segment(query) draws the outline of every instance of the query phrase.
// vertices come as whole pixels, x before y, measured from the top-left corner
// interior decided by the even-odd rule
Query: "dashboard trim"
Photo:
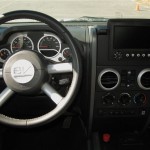
[[[94,108],[95,92],[95,87],[96,71],[96,60],[97,56],[96,58],[97,52],[97,40],[96,29],[94,27],[90,26],[89,29],[89,35],[90,39],[89,44],[90,42],[91,56],[91,83],[90,94],[91,92],[90,101],[90,110],[89,119],[89,123],[88,134],[90,135],[92,131],[93,117]]]
[[[113,90],[118,87],[118,86],[120,83],[121,78],[119,72],[116,70],[112,68],[107,68],[103,70],[99,73],[98,79],[98,83],[100,87],[104,90],[108,91]],[[102,76],[106,73],[109,73],[107,72],[112,72],[113,73],[117,76],[118,80],[116,85],[115,86],[111,88],[107,88],[102,85],[101,80]]]
[[[40,43],[45,37],[49,37],[49,36],[53,37],[58,40],[60,46],[58,51],[57,52],[57,54],[51,57],[48,57],[44,55],[44,57],[50,59],[48,58],[53,58],[58,56],[60,53],[62,45],[60,44],[62,44],[61,39],[57,36],[51,33],[44,33],[44,34],[39,40],[37,46],[39,54],[40,53],[43,55],[41,52],[42,49],[40,49]],[[48,49],[50,50],[54,50],[55,49]],[[56,51],[56,50],[55,50],[55,51]]]
[[[13,47],[13,43],[16,39],[20,37],[24,37],[28,39],[31,43],[32,47],[32,50],[34,50],[35,44],[34,46],[32,39],[26,34],[28,33],[21,32],[23,33],[19,33],[13,34],[13,38],[11,39],[10,48],[11,52],[14,53]]]
[[[144,87],[141,82],[141,78],[143,75],[144,74],[147,72],[150,72],[150,68],[145,68],[147,69],[144,69],[139,73],[137,78],[137,82],[140,88],[144,90],[150,90],[150,86],[149,88]]]

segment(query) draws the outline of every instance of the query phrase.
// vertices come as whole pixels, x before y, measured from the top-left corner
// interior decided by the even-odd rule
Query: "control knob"
[[[122,93],[120,96],[118,101],[119,103],[120,104],[124,106],[128,105],[131,101],[131,98],[130,94],[126,93]]]
[[[138,104],[136,105],[141,106],[145,104],[146,102],[146,98],[145,94],[141,93],[139,93],[134,96],[134,100],[135,104]]]
[[[106,94],[108,95],[103,96],[103,104],[108,105],[113,105],[115,98],[116,97],[110,94]]]

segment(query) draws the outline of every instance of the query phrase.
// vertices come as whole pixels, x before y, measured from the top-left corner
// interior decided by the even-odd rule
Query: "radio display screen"
[[[116,49],[150,49],[150,27],[146,26],[142,27],[144,26],[114,26],[113,39],[114,39],[113,42],[113,48]]]

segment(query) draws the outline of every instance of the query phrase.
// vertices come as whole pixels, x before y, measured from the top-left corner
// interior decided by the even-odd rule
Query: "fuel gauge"
[[[10,52],[8,49],[4,48],[0,50],[0,62],[4,62],[8,57],[11,53]]]
[[[71,54],[72,55],[69,47],[68,47],[64,49],[63,48],[62,54],[65,59],[71,58]]]

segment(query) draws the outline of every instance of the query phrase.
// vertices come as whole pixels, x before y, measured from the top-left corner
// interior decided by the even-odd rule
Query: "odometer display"
[[[39,40],[38,45],[38,51],[46,57],[49,58],[54,57],[60,53],[61,47],[61,43],[60,39],[56,36],[52,34],[46,34]]]

